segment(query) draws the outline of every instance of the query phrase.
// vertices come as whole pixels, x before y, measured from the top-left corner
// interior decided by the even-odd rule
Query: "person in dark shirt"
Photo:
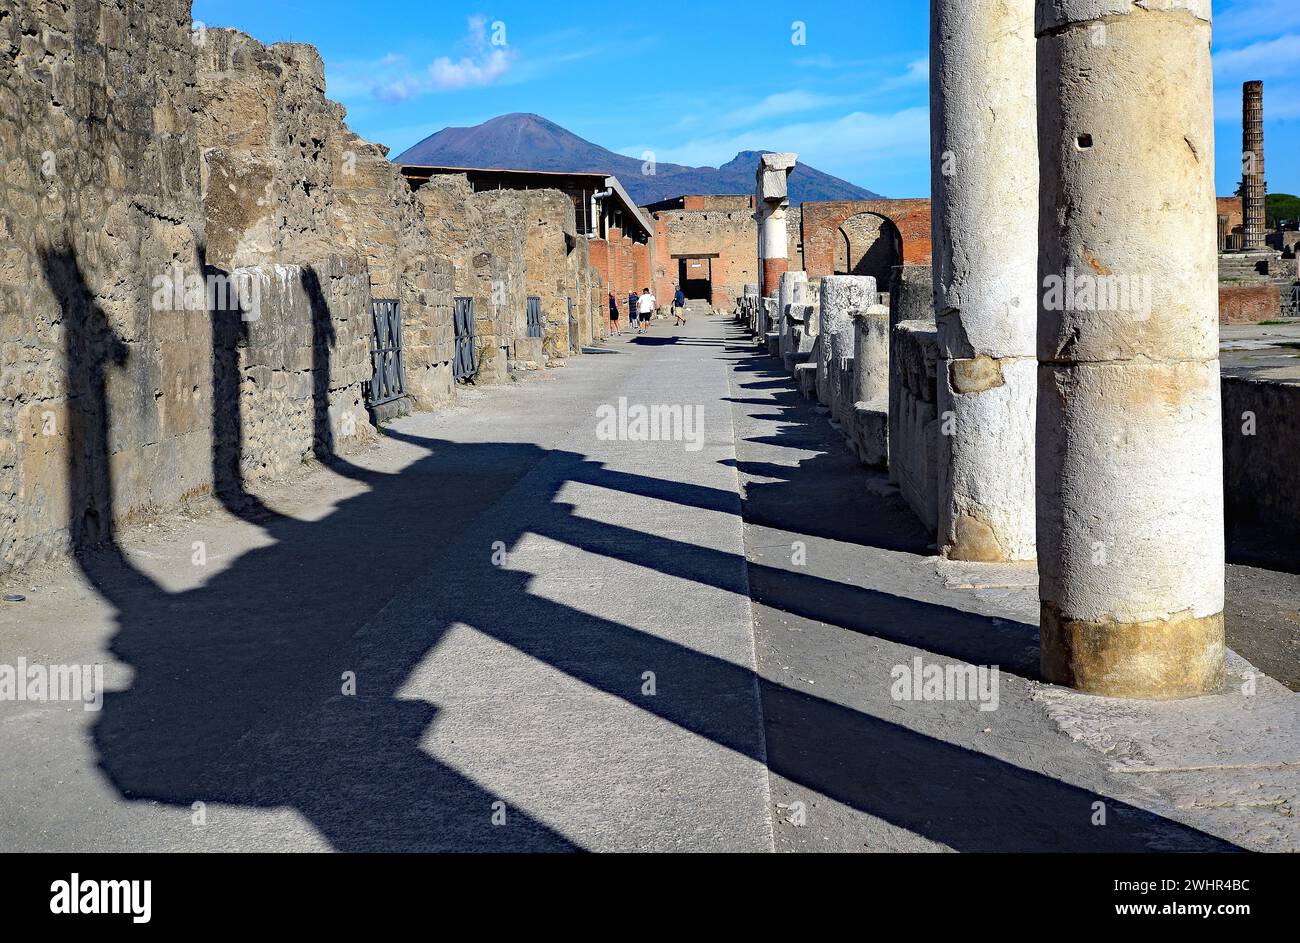
[[[673,304],[673,313],[676,325],[683,325],[687,322],[684,313],[686,306],[686,297],[682,289],[678,287],[675,293]]]
[[[610,331],[612,335],[620,335],[619,319],[620,321],[620,312],[617,300],[611,292],[608,296],[608,301],[610,325]]]

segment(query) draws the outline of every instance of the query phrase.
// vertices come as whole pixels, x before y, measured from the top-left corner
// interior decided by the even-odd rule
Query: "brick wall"
[[[803,265],[811,279],[835,274],[837,249],[841,238],[840,227],[853,216],[863,213],[872,213],[890,220],[897,229],[902,241],[902,262],[908,264],[928,263],[931,259],[931,209],[929,199],[807,202],[802,205]]]
[[[1281,306],[1280,288],[1275,282],[1264,282],[1245,284],[1221,283],[1219,285],[1219,318],[1221,324],[1253,324],[1279,317]]]

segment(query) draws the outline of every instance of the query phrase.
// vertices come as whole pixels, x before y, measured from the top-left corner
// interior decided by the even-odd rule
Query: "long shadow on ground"
[[[339,850],[573,850],[582,842],[517,809],[507,829],[490,826],[493,794],[421,749],[421,739],[437,718],[438,706],[399,697],[401,687],[454,623],[463,622],[585,683],[758,762],[765,758],[761,731],[754,729],[751,670],[530,593],[530,575],[494,567],[486,548],[469,541],[472,522],[509,494],[511,523],[498,537],[512,548],[529,532],[738,593],[746,592],[741,561],[727,554],[577,517],[555,495],[566,482],[577,480],[691,506],[740,512],[735,494],[609,471],[580,454],[502,443],[469,445],[405,436],[427,453],[398,475],[368,471],[325,455],[335,470],[368,486],[317,522],[300,521],[259,508],[255,519],[272,543],[244,554],[198,588],[170,593],[133,567],[114,535],[106,394],[109,374],[129,359],[70,251],[46,257],[46,277],[63,304],[70,385],[78,409],[71,428],[70,474],[74,534],[99,548],[78,558],[85,575],[117,612],[111,653],[133,671],[129,688],[106,695],[93,733],[101,771],[123,798],[188,808],[194,801],[297,810]],[[1143,850],[1150,847],[1229,848],[1217,839],[1118,802],[1117,822],[1104,830],[1072,827],[1077,809],[1096,798],[1085,790],[771,683],[762,684],[763,701],[800,720],[800,736],[766,755],[772,769],[790,780],[949,845],[965,850]],[[942,630],[946,621],[973,618],[942,607],[811,579],[772,574],[764,602],[793,611],[844,610],[836,593],[850,593],[864,631],[960,652]],[[655,698],[640,698],[636,680],[648,664],[675,682]],[[224,474],[238,476],[238,442],[214,443]],[[340,693],[343,674],[356,670],[359,651],[366,655],[356,697]],[[328,369],[330,337],[317,323],[318,368]],[[387,606],[377,638],[358,636]],[[389,605],[412,583],[424,590],[402,605]],[[885,756],[907,764],[915,774],[898,779]],[[213,330],[214,345],[237,343],[236,332]],[[228,350],[216,349],[213,362],[236,364]],[[227,483],[241,505],[248,499],[236,480]],[[236,416],[226,412],[218,426],[229,431]]]

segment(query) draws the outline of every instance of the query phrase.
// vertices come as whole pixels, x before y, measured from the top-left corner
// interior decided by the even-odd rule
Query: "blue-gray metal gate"
[[[400,302],[395,299],[372,299],[371,305],[372,325],[371,345],[372,367],[373,371],[369,394],[369,405],[378,406],[403,397],[406,393],[403,361]]]
[[[459,382],[467,381],[476,374],[475,351],[475,328],[473,299],[468,297],[455,297],[453,307],[455,346],[453,368],[454,379]]]
[[[542,326],[541,303],[540,297],[530,296],[527,300],[527,336],[539,338],[543,336]]]
[[[581,348],[581,341],[578,318],[575,315],[575,308],[573,298],[567,298],[568,320],[569,346],[571,353],[575,353]]]

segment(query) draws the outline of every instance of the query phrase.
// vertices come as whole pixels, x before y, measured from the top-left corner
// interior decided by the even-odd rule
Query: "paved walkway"
[[[0,607],[0,663],[104,664],[108,694],[99,713],[56,704],[0,702],[0,849],[213,849],[964,850],[1297,847],[1294,697],[1266,679],[1252,700],[1230,694],[1189,706],[1127,707],[1062,693],[1034,682],[1033,594],[1020,573],[994,585],[937,567],[926,538],[892,489],[853,463],[829,426],[726,320],[696,318],[676,332],[668,324],[519,383],[465,394],[456,408],[399,419],[379,446],[263,494],[263,506],[167,519],[123,535],[117,548],[29,575],[16,587],[28,601]],[[967,702],[900,702],[891,696],[893,670],[914,660],[1002,666],[998,711]],[[1259,738],[1235,727],[1236,765],[1203,747],[1195,758],[1219,779],[1181,769],[1189,744],[1149,744],[1149,731],[1182,728],[1214,740],[1214,726],[1244,722],[1273,724],[1272,750],[1252,753]],[[635,406],[700,407],[703,436],[685,424],[680,441],[637,442]],[[615,411],[614,436],[597,422],[602,408]]]

